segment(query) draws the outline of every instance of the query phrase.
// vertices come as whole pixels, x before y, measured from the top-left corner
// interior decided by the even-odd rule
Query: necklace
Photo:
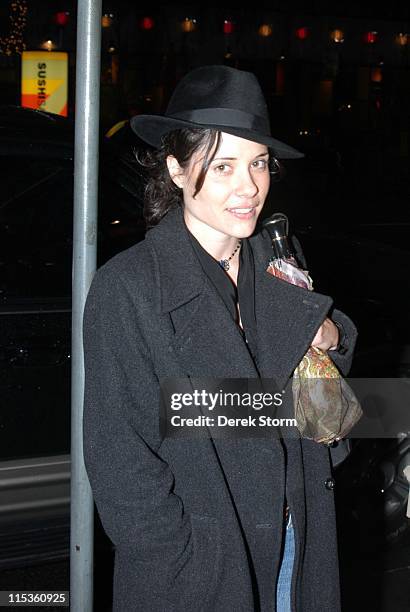
[[[234,256],[236,252],[237,252],[241,245],[241,239],[239,239],[238,243],[235,249],[229,258],[220,260],[219,263],[220,266],[226,271],[230,270],[230,266],[229,262]]]

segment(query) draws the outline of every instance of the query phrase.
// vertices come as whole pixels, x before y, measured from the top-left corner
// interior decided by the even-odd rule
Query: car
[[[72,261],[74,125],[72,121],[52,114],[20,107],[4,106],[0,108],[0,162],[4,171],[0,198],[0,324],[2,341],[0,351],[0,488],[2,492],[0,504],[0,567],[68,555],[68,545],[70,468],[71,276]],[[143,176],[139,176],[132,144],[138,145],[136,137],[126,145],[101,136],[98,217],[98,265],[144,237],[145,229],[142,213]]]

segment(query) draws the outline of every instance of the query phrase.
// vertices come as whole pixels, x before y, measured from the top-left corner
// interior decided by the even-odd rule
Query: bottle
[[[292,248],[288,239],[289,222],[287,216],[283,213],[277,212],[262,222],[263,227],[267,229],[270,235],[272,243],[273,255],[268,266],[267,271],[279,278],[298,286],[311,290],[313,287],[312,280],[309,276],[308,272],[299,268]]]
[[[274,256],[275,259],[294,260],[296,264],[293,253],[288,240],[289,223],[288,218],[284,213],[278,212],[264,220],[262,224],[268,231],[271,237]]]

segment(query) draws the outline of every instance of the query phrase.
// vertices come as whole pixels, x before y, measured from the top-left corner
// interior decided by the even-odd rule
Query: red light
[[[225,20],[223,26],[223,30],[224,34],[232,34],[234,30],[234,24],[233,22],[229,20]]]
[[[296,37],[300,40],[305,40],[309,35],[309,29],[305,27],[301,27],[296,30]]]
[[[66,26],[69,20],[69,12],[59,12],[54,15],[54,22],[58,25],[62,27]]]
[[[141,29],[145,30],[149,30],[153,29],[154,25],[154,21],[153,18],[149,17],[143,17],[140,23]]]
[[[364,35],[364,39],[367,44],[373,44],[377,42],[378,37],[378,33],[375,31],[369,31]]]

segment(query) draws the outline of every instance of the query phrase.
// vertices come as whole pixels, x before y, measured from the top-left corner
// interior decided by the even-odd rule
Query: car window
[[[35,298],[50,296],[69,296],[71,292],[72,207],[73,195],[73,181],[71,168],[66,162],[26,159],[21,157],[8,159],[5,163],[6,187],[0,198],[0,266],[2,271],[0,289],[2,297],[7,299],[12,297]]]
[[[50,159],[24,155],[7,156],[1,150],[0,155],[4,171],[4,185],[0,197],[0,333],[2,340],[0,359],[0,460],[69,453],[70,447],[71,300],[73,229],[73,165],[70,159]],[[133,174],[134,164],[125,163],[120,156],[100,156],[101,165],[99,186],[98,225],[98,265],[142,239],[145,233],[141,204],[142,178]]]
[[[30,191],[50,179],[56,172],[60,172],[60,167],[54,162],[48,162],[41,160],[32,159],[28,160],[13,158],[8,159],[2,156],[1,160],[2,172],[2,187],[0,193],[0,211],[15,199],[28,197]]]

